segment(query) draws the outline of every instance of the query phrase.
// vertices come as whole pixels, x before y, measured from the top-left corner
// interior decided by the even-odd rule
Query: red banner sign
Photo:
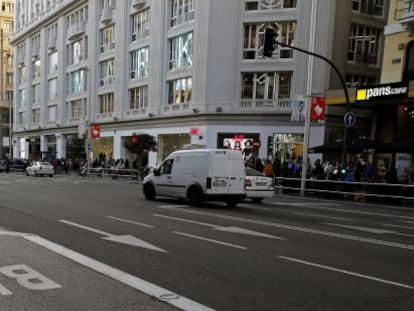
[[[100,138],[100,133],[101,129],[100,125],[95,124],[90,126],[91,136],[92,139]]]
[[[310,117],[312,121],[324,121],[325,119],[326,105],[325,98],[323,97],[314,97],[312,98],[311,109],[311,113]]]

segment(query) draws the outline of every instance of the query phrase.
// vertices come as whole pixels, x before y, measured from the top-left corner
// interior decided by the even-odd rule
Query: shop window
[[[407,44],[406,55],[406,57],[405,66],[403,74],[403,80],[407,81],[412,80],[414,80],[414,41],[412,41]]]

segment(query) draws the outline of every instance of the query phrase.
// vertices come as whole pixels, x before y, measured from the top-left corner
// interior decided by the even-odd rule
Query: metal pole
[[[310,116],[312,96],[311,97],[312,91],[313,80],[314,58],[311,54],[308,60],[308,72],[307,79],[306,98],[305,120],[304,129],[304,143],[302,164],[301,185],[301,196],[305,195],[307,172],[308,149],[309,147],[310,125]],[[313,52],[315,47],[316,23],[317,4],[317,0],[312,0],[311,13],[311,18],[310,31],[311,37],[309,43],[309,50]]]
[[[88,79],[87,84],[88,91],[87,106],[87,126],[88,124],[87,133],[87,175],[89,178],[90,174],[90,169],[91,161],[90,156],[91,152],[90,152],[89,148],[92,149],[91,134],[91,102],[90,104],[91,98],[91,83],[90,79],[91,75],[90,73],[90,69],[88,66],[87,71],[88,72],[87,79]]]

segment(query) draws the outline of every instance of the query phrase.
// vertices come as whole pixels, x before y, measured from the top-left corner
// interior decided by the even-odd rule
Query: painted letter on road
[[[44,290],[61,288],[62,286],[58,284],[46,277],[34,270],[25,265],[14,265],[12,266],[6,266],[0,268],[0,273],[4,274],[5,276],[16,279],[16,280],[21,286],[31,290]]]

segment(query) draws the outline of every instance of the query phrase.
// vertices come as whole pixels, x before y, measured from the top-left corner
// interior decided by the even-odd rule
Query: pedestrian
[[[265,176],[273,178],[274,177],[273,172],[273,167],[270,160],[266,160],[266,164],[264,168],[263,173]]]

